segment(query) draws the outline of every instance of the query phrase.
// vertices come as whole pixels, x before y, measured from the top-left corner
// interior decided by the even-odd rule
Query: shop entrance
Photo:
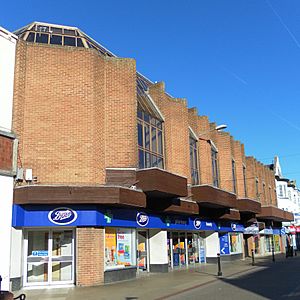
[[[24,286],[37,285],[64,284],[69,284],[74,282],[74,230],[70,229],[67,230],[52,229],[48,230],[29,230],[25,232],[24,247]]]
[[[137,258],[138,272],[140,273],[149,272],[149,254],[148,256],[149,250],[148,252],[149,246],[148,230],[140,231],[141,230],[137,231]]]
[[[204,240],[198,233],[192,232],[168,232],[168,244],[169,266],[171,268],[178,268],[205,262],[205,253]]]

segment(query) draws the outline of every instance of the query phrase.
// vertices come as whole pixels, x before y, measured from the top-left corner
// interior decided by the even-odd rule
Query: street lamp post
[[[214,131],[220,131],[227,128],[227,125],[223,124],[222,124],[220,125],[219,125],[212,129],[206,132],[202,133],[199,135],[198,136],[199,139],[201,139],[200,137]]]

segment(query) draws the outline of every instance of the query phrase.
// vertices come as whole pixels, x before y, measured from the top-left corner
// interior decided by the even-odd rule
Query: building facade
[[[217,131],[218,127],[205,116],[199,116],[196,108],[188,108],[186,99],[172,97],[167,93],[163,82],[154,83],[138,72],[133,59],[119,58],[77,28],[36,22],[17,31],[18,41],[16,53],[13,123],[13,129],[19,137],[19,164],[24,171],[23,179],[19,177],[14,190],[13,225],[15,232],[14,247],[22,254],[19,261],[12,262],[19,273],[11,280],[24,286],[62,284],[74,284],[84,286],[101,284],[134,277],[147,272],[164,272],[215,261],[219,252],[224,260],[242,259],[251,250],[255,242],[253,236],[268,235],[274,236],[274,230],[280,230],[282,221],[292,218],[289,214],[277,208],[274,174],[270,169],[252,158],[245,157],[244,146],[228,133]],[[268,226],[260,229],[258,223]]]
[[[0,274],[2,278],[2,287],[5,291],[9,289],[9,275],[11,271],[10,264],[11,242],[13,193],[14,181],[14,176],[16,175],[17,159],[17,140],[15,134],[11,131],[12,121],[13,91],[15,59],[15,53],[17,37],[5,29],[0,26],[0,97],[1,101],[0,120],[0,198],[1,202],[0,217],[0,239],[5,247],[2,246],[0,260]]]

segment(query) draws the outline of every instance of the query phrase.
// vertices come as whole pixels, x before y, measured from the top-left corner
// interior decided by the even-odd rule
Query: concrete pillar
[[[0,215],[0,229],[1,227],[0,234],[1,247],[0,264],[0,274],[2,277],[2,283],[1,290],[10,290],[10,284],[9,286],[10,281],[9,277],[10,271],[10,262],[11,240],[11,232],[12,214],[13,192],[13,178],[0,175],[0,200],[1,204]]]
[[[218,232],[216,232],[210,233],[208,232],[207,231],[205,240],[206,244],[206,259],[208,263],[211,262],[215,262],[217,258],[217,253],[220,253],[220,245]]]
[[[149,248],[150,268],[150,272],[168,272],[168,261],[167,240],[167,231],[162,230],[158,229],[150,229],[149,232]]]
[[[10,266],[11,264],[10,270],[10,274],[11,288],[9,288],[13,291],[18,290],[22,287],[22,272],[23,268],[22,264],[24,260],[23,255],[23,236],[22,229],[18,229],[12,228],[11,237],[11,249]]]

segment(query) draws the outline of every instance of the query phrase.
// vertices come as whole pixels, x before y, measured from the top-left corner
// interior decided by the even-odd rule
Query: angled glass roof
[[[33,22],[14,32],[21,40],[32,43],[38,43],[65,46],[89,48],[92,48],[96,50],[102,55],[113,57],[117,57],[117,56],[100,44],[76,27],[45,23],[43,22]],[[137,96],[143,107],[147,106],[149,110],[151,108],[153,114],[157,117],[162,120],[162,116],[157,107],[152,103],[153,101],[148,93],[149,86],[153,84],[148,78],[137,72]]]

